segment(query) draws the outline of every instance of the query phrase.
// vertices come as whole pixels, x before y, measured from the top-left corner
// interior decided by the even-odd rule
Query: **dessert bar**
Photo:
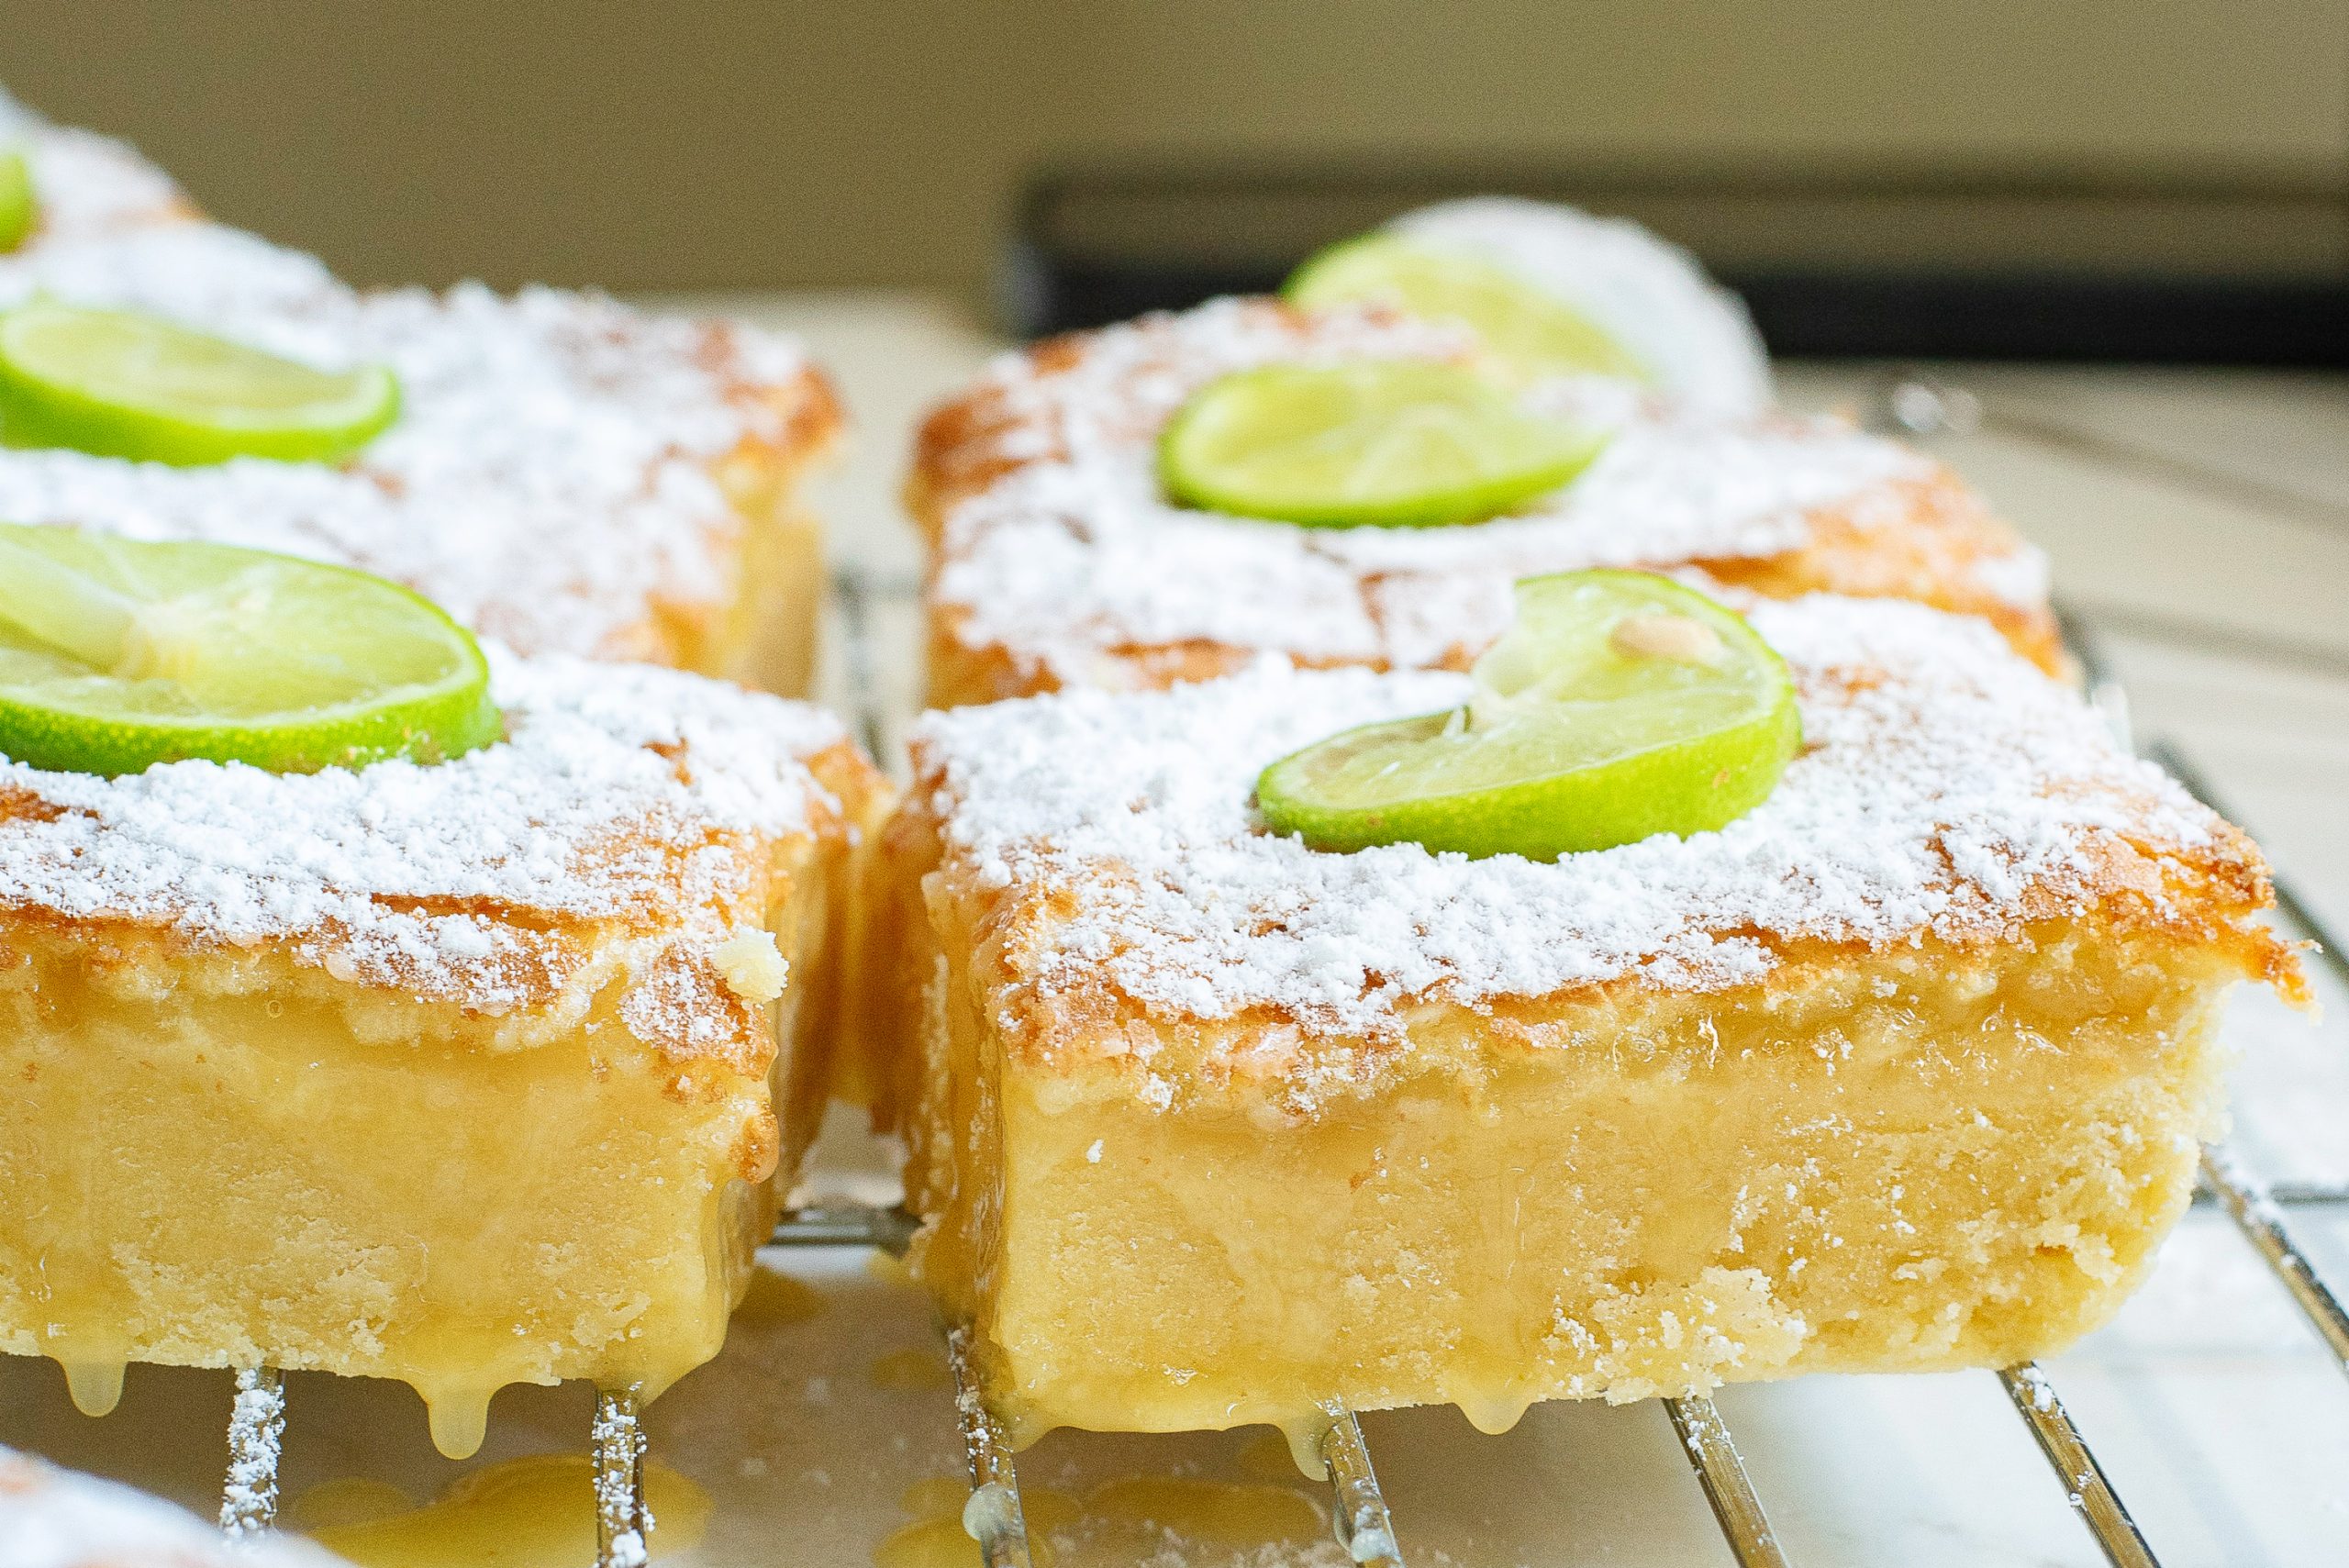
[[[128,1362],[319,1370],[406,1380],[429,1401],[436,1440],[460,1456],[479,1444],[489,1398],[503,1384],[582,1378],[651,1395],[715,1353],[786,1179],[818,1121],[857,847],[887,792],[831,716],[672,671],[492,653],[507,739],[430,767],[398,760],[285,776],[233,762],[173,762],[113,779],[0,762],[0,1348],[61,1362],[83,1408],[110,1407]]]
[[[911,1139],[910,1199],[928,1218],[913,1262],[952,1317],[970,1320],[993,1399],[1022,1440],[1048,1429],[1310,1428],[1320,1407],[1451,1403],[1496,1429],[1540,1398],[1676,1396],[1742,1379],[2009,1365],[2060,1348],[2112,1313],[2190,1197],[2199,1142],[2221,1128],[2220,1000],[2244,978],[2299,992],[2295,959],[2254,917],[2270,899],[2264,862],[2243,835],[2111,742],[2096,714],[1976,621],[1893,599],[1752,600],[1751,625],[1791,670],[1804,740],[1766,800],[1723,828],[1538,860],[1438,854],[1408,842],[1334,854],[1267,831],[1251,794],[1266,764],[1351,726],[1460,708],[1471,685],[1452,673],[1301,672],[1282,662],[1157,694],[1077,691],[930,716],[915,733],[916,782],[885,837],[871,981],[901,1052],[871,1070],[875,1095]]]
[[[200,539],[299,553],[358,567],[413,586],[479,630],[521,650],[662,662],[798,695],[810,682],[823,578],[820,527],[800,495],[801,481],[836,442],[842,417],[829,383],[790,339],[736,323],[651,318],[596,295],[534,288],[506,297],[484,288],[354,292],[311,257],[210,222],[103,222],[74,216],[113,187],[72,165],[73,150],[129,156],[96,138],[41,128],[32,161],[38,210],[55,219],[20,250],[0,255],[0,310],[34,298],[139,311],[328,371],[383,364],[399,379],[398,419],[352,461],[338,464],[249,460],[178,469],[61,448],[0,450],[0,517],[112,529],[142,539]]]

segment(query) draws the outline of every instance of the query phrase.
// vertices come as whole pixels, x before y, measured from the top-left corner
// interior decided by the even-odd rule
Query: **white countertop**
[[[1979,429],[1932,442],[2054,555],[2059,593],[2106,644],[2143,737],[2176,740],[2314,904],[2349,928],[2349,376],[1982,366],[1941,369],[1984,401]],[[2166,1564],[2349,1563],[2349,1385],[2221,1215],[2198,1208],[2122,1318],[2047,1370]],[[961,1473],[949,1394],[920,1374],[936,1341],[920,1297],[832,1249],[769,1258],[820,1286],[814,1318],[740,1319],[725,1353],[651,1408],[652,1451],[715,1496],[707,1539],[679,1563],[863,1565],[909,1515],[900,1505],[909,1485]],[[1819,1378],[1726,1390],[1719,1401],[1796,1564],[2092,1564],[2101,1560],[1992,1378],[1973,1373],[1908,1379]],[[1695,1563],[1731,1562],[1658,1407],[1540,1407],[1506,1437],[1479,1437],[1452,1410],[1397,1411],[1364,1420],[1408,1560],[1417,1564]],[[865,591],[877,690],[899,717],[913,693],[917,545],[894,499],[907,433],[921,406],[956,386],[996,345],[959,311],[930,296],[856,293],[696,300],[801,331],[838,376],[858,428],[849,463],[824,483],[838,562]],[[224,1375],[138,1367],[117,1416],[95,1423],[74,1415],[45,1362],[0,1364],[0,1439],[215,1507],[228,1389]],[[2334,987],[2321,1028],[2254,998],[2238,1008],[2240,1145],[2271,1178],[2349,1178],[2349,999]],[[288,1498],[329,1477],[372,1474],[428,1500],[465,1470],[430,1453],[418,1405],[404,1389],[299,1375],[289,1378]],[[1081,1494],[1107,1479],[1151,1473],[1322,1491],[1270,1464],[1255,1433],[1163,1438],[1056,1434],[1019,1459],[1026,1486]],[[1129,1523],[1105,1540],[1066,1539],[1061,1563],[1343,1563],[1335,1546],[1156,1538]],[[571,1387],[501,1395],[484,1459],[584,1447],[590,1398]],[[1876,367],[1790,365],[1782,372],[1789,401],[1809,406],[1860,403],[1883,376]],[[2291,1222],[2335,1280],[2349,1279],[2349,1205],[2294,1209]],[[873,1151],[842,1136],[825,1183],[870,1189],[855,1170]],[[854,672],[835,657],[826,689],[843,695]]]

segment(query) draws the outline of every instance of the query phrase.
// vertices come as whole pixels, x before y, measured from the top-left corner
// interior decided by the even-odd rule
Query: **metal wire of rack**
[[[2349,1315],[2290,1234],[2286,1210],[2298,1206],[2349,1204],[2349,1184],[2266,1184],[2224,1147],[2204,1151],[2198,1198],[2221,1207],[2272,1272],[2344,1372],[2349,1373]],[[2043,1371],[2030,1362],[1995,1373],[2083,1523],[2114,1568],[2156,1568],[2159,1562]],[[951,1325],[944,1332],[973,1492],[962,1517],[986,1568],[1030,1568],[1033,1562],[1014,1462],[1000,1425],[988,1408],[971,1361],[968,1328]],[[1788,1562],[1726,1421],[1709,1397],[1689,1396],[1660,1401],[1729,1548],[1742,1568],[1785,1568]],[[592,1429],[600,1568],[641,1568],[653,1522],[643,1491],[647,1446],[633,1390],[601,1391]],[[286,1419],[280,1375],[265,1366],[239,1373],[220,1526],[234,1539],[272,1529],[275,1512],[277,1462]],[[1318,1449],[1332,1495],[1332,1533],[1362,1568],[1403,1568],[1402,1547],[1356,1416],[1334,1407]],[[852,723],[877,755],[890,731],[871,642],[875,605],[913,599],[914,584],[845,569],[834,573],[833,593]],[[918,1221],[900,1208],[826,1206],[786,1212],[771,1240],[780,1247],[863,1245],[902,1255]],[[2110,673],[2091,632],[2068,615],[2065,624],[2090,698],[2129,744],[2126,694]],[[2280,875],[2275,884],[2279,921],[2316,945],[2324,964],[2349,984],[2349,955],[2316,913]],[[2204,803],[2226,814],[2208,783],[2175,748],[2157,741],[2146,751]],[[1932,398],[1909,396],[1910,408],[1935,406]]]

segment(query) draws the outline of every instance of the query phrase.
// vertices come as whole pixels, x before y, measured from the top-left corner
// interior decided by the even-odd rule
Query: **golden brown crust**
[[[938,544],[944,516],[962,501],[984,490],[1008,473],[1058,454],[1057,445],[1033,451],[1006,439],[1027,423],[1000,384],[988,380],[931,409],[918,429],[906,490],[907,506],[932,548]],[[1026,349],[1022,356],[1030,374],[1047,375],[1068,368],[1082,359],[1095,333],[1074,332],[1045,339]]]
[[[1696,564],[1726,584],[1780,599],[1814,592],[1906,598],[1989,620],[2017,651],[2051,673],[2065,674],[2070,667],[2054,616],[2044,602],[2004,595],[1993,586],[2004,563],[2027,555],[2027,546],[1954,473],[1937,465],[1928,476],[1887,481],[1853,500],[1817,506],[1804,514],[1808,540],[1798,548],[1766,556],[1660,559],[1638,563],[1657,570]],[[939,572],[956,550],[945,534],[946,519],[959,506],[1023,469],[1066,456],[1051,412],[1013,396],[1012,385],[1069,370],[1091,353],[1101,334],[1076,332],[1031,347],[1014,377],[991,376],[930,412],[919,428],[903,492],[905,504],[930,546],[932,591],[928,595],[930,701],[941,705],[1036,695],[1071,683],[1045,663],[968,633],[966,617],[933,591]],[[1194,639],[1184,642],[1116,645],[1103,650],[1082,683],[1120,689],[1152,689],[1230,673],[1262,651]],[[1358,573],[1364,607],[1375,625],[1387,626],[1384,605],[1408,576],[1371,568]],[[1482,649],[1464,642],[1432,662],[1437,667],[1464,668]],[[1284,306],[1265,306],[1281,320],[1302,327],[1311,318]]]
[[[888,908],[903,946],[869,977],[904,1014],[918,1007],[920,974],[906,929],[930,906],[958,911],[952,923],[972,940],[966,962],[974,985],[992,1001],[1006,1055],[1025,1072],[1074,1079],[1171,1077],[1186,1095],[1259,1096],[1283,1081],[1339,1080],[1368,1094],[1409,1055],[1409,1071],[1427,1071],[1425,1041],[1323,1033],[1297,1014],[1261,1006],[1217,1019],[1171,1019],[1128,996],[1103,971],[1047,989],[1027,983],[1021,951],[1043,940],[1075,903],[1074,888],[991,888],[968,868],[938,857],[939,824],[917,788],[890,830]],[[1934,944],[1958,954],[2026,942],[2057,923],[2099,944],[2154,936],[2180,949],[2219,952],[2247,979],[2273,985],[2289,1001],[2309,999],[2296,949],[2251,917],[2270,904],[2266,866],[2247,839],[2231,828],[2218,843],[2197,852],[2113,839],[2093,877],[2099,895],[2084,908],[2034,886],[2021,896],[2011,922]],[[1568,1007],[1599,1014],[1661,995],[1654,983],[1633,976],[1549,994],[1473,1005],[1479,1051],[1510,1052],[1555,1049],[1547,1019]],[[1762,932],[1722,933],[1764,940],[1776,959],[1768,977],[1747,989],[1766,1012],[1771,995],[1808,991],[1826,975],[1906,955],[1906,943],[1768,941]],[[901,1058],[875,1105],[892,1126],[914,1096],[917,1063]],[[907,873],[927,894],[907,897]],[[918,1019],[902,1015],[894,1027],[910,1030]],[[1430,1002],[1430,1012],[1463,1005]]]
[[[561,861],[541,898],[345,888],[306,903],[293,894],[258,927],[217,927],[198,888],[126,901],[110,882],[62,886],[53,852],[30,850],[28,841],[61,825],[99,844],[117,831],[96,809],[13,784],[0,790],[0,832],[27,840],[27,882],[0,887],[0,953],[34,943],[77,951],[90,973],[119,987],[167,987],[200,972],[204,985],[225,995],[256,990],[287,969],[312,973],[351,1008],[411,1008],[421,1027],[466,1050],[521,1050],[563,1035],[605,997],[636,1040],[674,1064],[718,1062],[742,1074],[764,1074],[775,1055],[765,1015],[730,990],[708,952],[717,933],[761,928],[818,888],[845,885],[862,840],[891,801],[890,786],[851,741],[842,737],[796,758],[814,779],[796,820],[782,830],[758,830],[620,795],[609,803],[614,817],[591,833],[565,828],[548,852]],[[651,745],[690,790],[697,767],[715,766],[684,743]],[[823,956],[791,980],[828,997],[839,982],[824,970],[844,944],[827,939]],[[788,722],[791,709],[741,713],[741,724]],[[524,790],[520,808],[534,811],[538,797]]]
[[[1676,851],[1677,886],[1709,890],[1611,926],[1606,853],[1557,873],[1577,896],[1536,934],[1515,911],[1548,884],[1501,867],[1469,894],[1468,869],[1389,862],[1374,886],[1284,857],[1239,806],[1260,757],[1290,741],[1228,740],[1275,707],[1310,733],[1339,689],[1329,678],[1262,672],[1179,695],[1116,704],[1092,695],[933,719],[916,736],[914,784],[885,839],[874,903],[886,929],[874,1010],[900,1010],[883,1037],[910,1040],[939,943],[957,956],[1008,1056],[1040,1072],[1176,1084],[1178,1094],[1252,1083],[1375,1085],[1426,1014],[1464,1008],[1521,1046],[1538,1046],[1544,1017],[1571,1009],[1598,1016],[1675,991],[1698,998],[1753,982],[1755,996],[1913,959],[1920,941],[1957,955],[2038,944],[2059,926],[2087,942],[2188,955],[2307,1001],[2296,950],[2254,918],[2273,899],[2267,866],[2251,840],[2110,746],[2092,715],[1970,628],[1914,610],[1823,599],[1766,613],[1787,622],[1842,617],[1932,634],[1891,662],[1797,661],[1815,768],[1778,823]],[[1693,919],[1705,951],[1753,955],[1707,974],[1613,958],[1566,986],[1456,981],[1461,929],[1492,929],[1488,949],[1525,941],[1580,952],[1599,930],[1629,955],[1653,955],[1677,922]],[[1375,955],[1349,950],[1364,970],[1334,983],[1387,997],[1339,1023],[1318,980],[1289,984],[1299,926],[1320,900],[1373,899],[1408,884],[1397,906],[1325,923],[1375,933]],[[1200,766],[1231,778],[1229,795],[1188,774],[1163,788],[1130,771],[1177,733],[1197,737]],[[1041,773],[1050,746],[1132,761],[1062,788]],[[875,1072],[885,1116],[908,1095]],[[1865,830],[1839,810],[1865,800],[1874,808]],[[1434,948],[1419,920],[1453,928]],[[1833,867],[1866,832],[1863,860]],[[1928,656],[1944,646],[1958,668],[1945,671]],[[1577,973],[1531,964],[1510,974]]]
[[[2073,669],[2052,609],[2004,600],[1981,587],[1976,567],[2012,553],[2020,537],[1953,473],[1943,469],[1928,480],[1897,482],[1904,519],[1898,528],[1856,521],[1844,507],[1821,507],[1809,515],[1812,541],[1803,548],[1763,558],[1714,557],[1689,562],[1647,562],[1653,568],[1693,564],[1725,584],[1776,599],[1825,591],[1858,597],[1906,598],[1988,620],[2017,651],[2051,674],[2067,677]],[[968,633],[968,610],[927,593],[927,702],[941,708],[1059,691],[1064,685],[1047,664]],[[1103,651],[1091,684],[1116,689],[1161,690],[1179,683],[1216,678],[1245,667],[1257,651],[1200,639],[1167,644],[1124,644]],[[1370,571],[1361,575],[1365,608],[1375,624],[1386,625],[1385,599],[1397,582],[1396,573]],[[907,502],[935,540],[943,515],[920,475],[908,482]],[[1463,641],[1431,662],[1433,667],[1465,670],[1483,649]],[[1309,667],[1326,667],[1330,661],[1298,660]]]
[[[1343,1082],[1355,1094],[1378,1094],[1396,1073],[1453,1071],[1472,1078],[1510,1056],[1556,1051],[1561,1014],[1604,1018],[1657,999],[1662,988],[1635,978],[1467,1006],[1428,1001],[1422,1020],[1451,1008],[1473,1015],[1459,1038],[1481,1061],[1430,1061],[1431,1042],[1445,1031],[1414,1028],[1415,1040],[1318,1033],[1296,1015],[1264,1006],[1224,1018],[1168,1018],[1130,997],[1099,969],[1074,986],[1031,987],[1022,958],[1079,904],[1074,887],[996,887],[945,853],[934,780],[925,777],[890,819],[874,871],[874,933],[862,971],[875,1047],[848,1097],[871,1105],[876,1127],[907,1132],[923,1096],[922,1018],[939,941],[954,941],[972,993],[985,998],[1007,1058],[1027,1073],[1117,1094],[1104,1080],[1175,1080],[1186,1101],[1234,1101],[1270,1109],[1286,1081]],[[2310,997],[2294,943],[2282,942],[2252,917],[2273,903],[2265,861],[2240,829],[2228,826],[2206,849],[2186,850],[2111,837],[2095,874],[2097,899],[2084,907],[2033,886],[2016,901],[2009,925],[1930,948],[1955,958],[2063,935],[2097,944],[2157,940],[2181,953],[2207,953],[2297,1003]],[[1773,995],[1808,995],[1834,976],[1918,961],[1906,943],[1769,942],[1776,962],[1766,979],[1741,990],[1741,1004],[1768,1012]]]
[[[2050,674],[2064,674],[2069,666],[2054,616],[2044,604],[2026,606],[1991,594],[1983,587],[1985,564],[2013,557],[2022,543],[2015,529],[1991,514],[1978,495],[1949,470],[1942,467],[1928,479],[1895,481],[1889,487],[1900,522],[1891,527],[1856,518],[1846,505],[1818,507],[1807,515],[1811,541],[1801,549],[1762,559],[1712,558],[1694,562],[1718,580],[1778,599],[1823,591],[1860,597],[1900,597],[1989,620],[2016,650]]]
[[[788,382],[778,384],[729,381],[728,387],[729,401],[764,408],[775,421],[768,431],[745,435],[733,451],[719,462],[718,477],[732,495],[747,482],[755,493],[775,494],[797,483],[814,463],[834,450],[846,426],[845,411],[831,379],[811,363]],[[737,464],[752,469],[754,477],[734,478]]]

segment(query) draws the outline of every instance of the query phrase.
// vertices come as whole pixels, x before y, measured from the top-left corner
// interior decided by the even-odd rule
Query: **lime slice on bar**
[[[1738,614],[1705,595],[1661,576],[1596,569],[1527,579],[1517,584],[1517,623],[1475,666],[1472,700],[1462,709],[1353,728],[1284,758],[1262,773],[1256,791],[1261,813],[1275,832],[1300,835],[1316,849],[1346,851],[1405,841],[1479,857],[1513,852],[1537,861],[1629,843],[1660,833],[1687,834],[1720,828],[1763,802],[1802,742],[1794,687],[1785,663]]]
[[[68,448],[102,455],[193,466],[246,455],[286,461],[336,461],[356,450],[392,422],[398,409],[397,383],[380,366],[330,373],[145,315],[36,301],[0,316],[0,437],[11,445]]]
[[[81,529],[0,524],[0,755],[43,769],[118,776],[176,759],[235,761],[285,773],[403,757],[428,763],[457,756],[499,738],[503,720],[489,698],[487,665],[474,639],[436,606],[403,587],[359,572],[253,550],[198,542],[139,542]]]
[[[1278,364],[1236,373],[1208,384],[1179,411],[1160,439],[1160,475],[1169,494],[1180,503],[1236,514],[1315,526],[1432,526],[1482,520],[1567,483],[1594,459],[1605,435],[1526,413],[1508,391],[1462,367],[1431,361],[1373,360],[1331,365]]]
[[[0,252],[14,250],[33,229],[39,213],[28,161],[21,150],[0,150]]]
[[[1311,308],[1362,302],[1384,302],[1417,318],[1465,325],[1495,356],[1521,376],[1584,373],[1649,383],[1653,377],[1610,334],[1564,302],[1481,258],[1397,235],[1375,233],[1335,244],[1305,261],[1288,280],[1283,293],[1291,303]]]

